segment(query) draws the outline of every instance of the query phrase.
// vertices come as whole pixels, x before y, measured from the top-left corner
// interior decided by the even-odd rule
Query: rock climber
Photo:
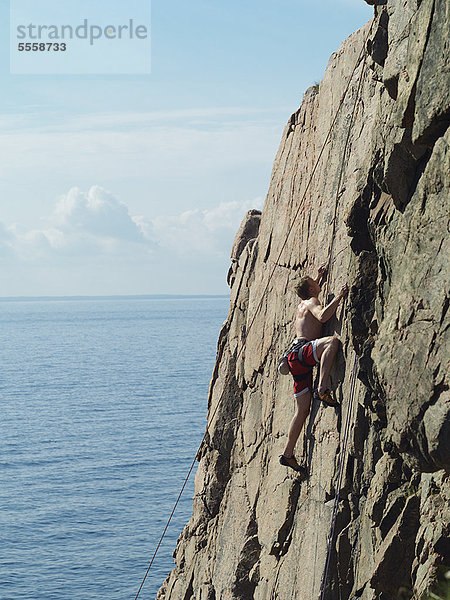
[[[325,279],[327,270],[326,263],[319,266],[317,278],[313,280],[310,276],[303,277],[294,287],[294,291],[302,299],[297,309],[295,322],[296,338],[283,356],[278,367],[280,373],[285,374],[291,373],[294,379],[294,396],[297,406],[296,411],[289,427],[288,438],[284,451],[280,458],[280,463],[306,475],[306,469],[299,465],[294,455],[294,448],[310,410],[312,394],[312,372],[313,366],[320,363],[319,381],[316,396],[328,406],[338,406],[327,386],[331,368],[339,346],[339,339],[335,336],[321,337],[322,324],[328,321],[334,314],[338,306],[348,293],[347,283],[329,304],[323,307],[318,298],[321,291],[321,285]]]

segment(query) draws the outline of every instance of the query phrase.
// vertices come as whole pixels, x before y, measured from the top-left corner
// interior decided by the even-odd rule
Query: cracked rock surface
[[[334,499],[338,490],[340,499],[325,598],[329,600],[427,600],[430,592],[443,597],[444,575],[449,563],[450,450],[449,387],[449,141],[449,4],[444,0],[371,0],[375,19],[349,37],[331,57],[321,84],[306,91],[301,107],[288,120],[274,164],[270,186],[262,213],[249,211],[236,237],[228,279],[231,289],[229,315],[219,335],[217,358],[208,397],[208,434],[200,450],[192,517],[178,540],[175,567],[159,590],[158,600],[315,600],[319,595]],[[342,411],[314,403],[295,454],[310,470],[306,482],[278,463],[294,408],[291,378],[278,375],[276,362],[295,335],[293,324],[297,301],[291,286],[300,275],[314,273],[328,257],[335,213],[335,237],[326,293],[329,298],[347,281],[351,294],[323,332],[337,334],[343,342],[330,378]],[[308,182],[366,35],[368,57],[360,62],[309,189]],[[337,468],[345,418],[349,410],[351,419],[349,443],[339,490]],[[336,191],[351,112],[356,105],[339,195]],[[356,354],[360,360],[353,404],[349,403],[352,365]],[[357,98],[358,77],[362,88]]]

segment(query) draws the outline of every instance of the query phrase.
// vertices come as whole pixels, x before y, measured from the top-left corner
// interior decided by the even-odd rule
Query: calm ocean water
[[[0,386],[1,408],[0,464],[0,600],[120,600],[133,599],[204,431],[208,385],[215,357],[217,337],[228,308],[228,298],[160,298],[156,297],[77,300],[0,301]],[[176,540],[192,511],[193,476],[140,597],[151,600],[174,563],[172,555]]]

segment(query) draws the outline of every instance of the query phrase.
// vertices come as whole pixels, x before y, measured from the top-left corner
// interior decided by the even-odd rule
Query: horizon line
[[[53,301],[74,300],[104,300],[137,299],[143,299],[162,298],[166,299],[175,298],[224,298],[229,297],[229,294],[122,294],[117,294],[113,295],[71,295],[65,296],[61,295],[55,296],[50,295],[40,296],[0,296],[0,302],[17,301],[40,301],[49,300]]]

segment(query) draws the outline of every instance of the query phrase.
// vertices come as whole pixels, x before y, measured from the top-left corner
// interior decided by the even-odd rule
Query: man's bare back
[[[321,337],[322,324],[313,314],[310,309],[310,300],[305,300],[300,303],[297,309],[295,324],[296,334],[297,338],[305,338],[310,341]]]
[[[322,324],[329,320],[334,313],[341,300],[347,295],[348,291],[347,285],[343,286],[335,298],[324,308],[318,299],[321,288],[317,280],[310,279],[310,292],[311,296],[307,299],[302,300],[297,309],[295,325],[297,338],[305,338],[311,341],[321,337],[322,328]]]

